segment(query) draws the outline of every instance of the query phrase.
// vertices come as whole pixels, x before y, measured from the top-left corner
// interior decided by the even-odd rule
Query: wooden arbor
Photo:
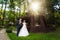
[[[41,1],[41,0],[35,0],[33,1],[31,0],[31,2],[28,2],[29,4],[26,5],[28,6],[28,12],[26,16],[26,20],[28,21],[27,23],[29,23],[29,25],[28,25],[28,29],[30,32],[45,32],[46,31],[46,22],[43,14],[45,14],[46,13],[46,0]],[[39,15],[36,15],[36,13]],[[42,14],[42,13],[44,13]],[[41,13],[41,14],[40,13]],[[41,14],[42,14],[42,15]]]
[[[43,15],[39,15],[38,17],[31,16],[31,21],[30,25],[31,27],[30,31],[33,32],[46,32],[46,25],[47,27],[45,19]]]
[[[31,16],[28,12],[25,17],[23,18],[25,18],[28,25],[27,26],[28,30],[31,32],[46,32],[46,25],[47,27],[45,19],[43,15],[40,15],[36,17],[32,15]]]

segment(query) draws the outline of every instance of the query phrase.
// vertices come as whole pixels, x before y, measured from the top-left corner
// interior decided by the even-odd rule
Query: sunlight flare
[[[37,11],[39,8],[39,3],[38,2],[34,2],[30,4],[30,8],[34,11]]]

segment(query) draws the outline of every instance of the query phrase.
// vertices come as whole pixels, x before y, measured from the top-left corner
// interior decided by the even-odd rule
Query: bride
[[[25,20],[24,19],[23,24],[22,28],[21,28],[18,36],[28,36],[29,34],[29,33],[27,29]]]

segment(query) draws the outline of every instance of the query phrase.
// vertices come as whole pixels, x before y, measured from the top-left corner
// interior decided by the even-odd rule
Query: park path
[[[6,29],[2,29],[1,31],[0,29],[0,40],[10,40],[8,36],[7,37]]]

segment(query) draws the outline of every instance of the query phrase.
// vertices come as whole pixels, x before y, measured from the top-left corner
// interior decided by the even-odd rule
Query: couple
[[[28,36],[29,34],[28,30],[27,29],[25,20],[24,19],[22,23],[22,19],[20,19],[18,20],[17,29],[17,36]]]

